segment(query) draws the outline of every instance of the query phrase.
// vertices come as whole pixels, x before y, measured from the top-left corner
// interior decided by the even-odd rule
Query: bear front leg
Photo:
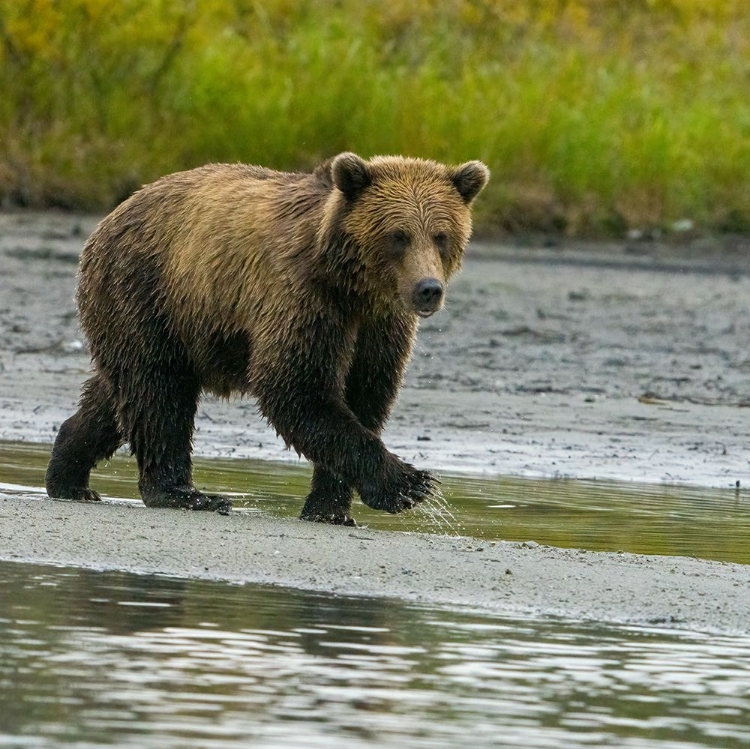
[[[345,401],[362,426],[379,436],[386,422],[400,387],[405,367],[409,359],[416,330],[414,320],[409,316],[392,314],[379,316],[366,321],[359,330],[350,368],[346,378]],[[301,514],[302,519],[339,524],[355,524],[350,516],[352,488],[342,477],[331,472],[321,465],[315,465],[311,489]],[[421,472],[421,484],[432,491],[434,479],[426,472]],[[372,495],[369,501],[381,508],[389,503]],[[402,501],[391,511],[399,511],[411,505]]]
[[[363,426],[380,435],[387,421],[401,385],[416,334],[416,322],[412,315],[386,314],[368,320],[360,329],[353,359],[346,381],[346,402]],[[412,507],[412,501],[417,502],[435,492],[437,479],[426,471],[420,471],[407,464],[401,464],[406,467],[411,478],[407,484],[404,499],[394,510],[388,507],[389,501],[375,489],[363,501],[370,506],[397,512]],[[399,488],[400,493],[404,494],[404,488]]]
[[[426,472],[417,470],[388,451],[375,433],[364,428],[341,398],[323,395],[318,387],[313,392],[297,390],[274,391],[271,398],[261,392],[257,398],[262,412],[288,444],[314,464],[323,466],[358,491],[363,502],[373,508],[395,513],[412,508],[435,491],[434,479]]]
[[[351,516],[352,488],[343,478],[333,473],[321,465],[315,465],[311,485],[311,490],[306,499],[300,518],[304,520],[327,523],[337,525],[356,526],[356,522]]]
[[[261,411],[289,445],[316,465],[322,466],[357,490],[363,502],[372,508],[394,513],[412,508],[435,492],[436,480],[427,472],[418,470],[389,452],[375,433],[363,426],[342,398],[321,385],[307,388],[258,388],[258,400]]]
[[[404,371],[409,360],[416,332],[416,326],[412,318],[391,314],[377,317],[364,324],[359,332],[353,358],[346,380],[345,400],[362,425],[379,435],[384,427],[401,386]]]

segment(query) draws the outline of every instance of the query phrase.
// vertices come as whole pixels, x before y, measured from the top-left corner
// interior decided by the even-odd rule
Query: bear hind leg
[[[79,410],[62,424],[58,432],[44,480],[49,497],[84,501],[99,501],[99,494],[89,487],[90,471],[99,461],[110,458],[123,442],[110,389],[101,375],[95,375],[83,385]]]
[[[186,370],[176,373],[173,369],[155,377],[134,378],[134,382],[149,382],[148,392],[130,392],[122,409],[121,417],[132,452],[136,455],[139,471],[139,490],[146,506],[211,511],[227,514],[231,509],[231,501],[224,496],[203,494],[193,486],[191,453],[194,422],[200,390],[197,380]]]
[[[350,485],[334,473],[320,465],[315,465],[314,467],[310,493],[307,497],[300,517],[304,520],[327,523],[337,525],[356,526],[356,521],[351,517],[352,489]]]

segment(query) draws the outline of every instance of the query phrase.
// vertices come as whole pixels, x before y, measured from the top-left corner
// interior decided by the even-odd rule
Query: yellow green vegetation
[[[56,205],[99,210],[109,208],[141,183],[170,171],[218,160],[255,162],[281,169],[307,169],[322,158],[348,148],[361,154],[398,153],[454,161],[480,157],[491,167],[494,179],[480,202],[479,222],[484,229],[552,230],[575,234],[619,233],[630,227],[666,226],[685,217],[710,230],[750,230],[750,13],[746,0],[388,0],[262,0],[6,0],[0,6],[0,197],[7,204]]]

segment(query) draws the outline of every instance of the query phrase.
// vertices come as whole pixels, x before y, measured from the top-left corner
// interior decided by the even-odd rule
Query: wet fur
[[[77,300],[82,327],[90,343],[94,372],[83,388],[79,411],[61,426],[46,475],[49,496],[97,500],[89,485],[90,469],[127,441],[138,461],[140,491],[146,505],[229,511],[229,500],[200,494],[192,485],[191,454],[194,417],[201,392],[250,394],[256,397],[260,410],[287,443],[314,463],[312,486],[301,516],[336,523],[349,523],[353,489],[372,507],[395,513],[412,506],[434,491],[433,477],[399,460],[386,449],[379,437],[399,388],[417,328],[417,316],[408,304],[414,283],[426,276],[444,283],[459,266],[471,229],[469,204],[487,181],[487,169],[477,161],[452,169],[433,162],[385,156],[364,162],[353,154],[342,154],[309,174],[276,172],[246,165],[213,165],[168,176],[142,189],[116,209],[95,229],[82,254]],[[393,232],[406,229],[411,239],[408,252],[394,251]]]

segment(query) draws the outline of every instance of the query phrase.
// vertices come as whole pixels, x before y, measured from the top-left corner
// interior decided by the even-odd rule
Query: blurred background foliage
[[[546,231],[577,236],[620,235],[630,228],[668,227],[687,218],[701,230],[750,232],[750,6],[743,0],[273,0],[0,0],[0,200],[7,206],[51,206],[99,211],[111,208],[140,185],[165,173],[213,161],[245,161],[282,169],[308,169],[323,158],[348,148],[364,155],[399,153],[453,162],[482,158],[493,170],[493,181],[478,206],[480,230],[502,232]]]

